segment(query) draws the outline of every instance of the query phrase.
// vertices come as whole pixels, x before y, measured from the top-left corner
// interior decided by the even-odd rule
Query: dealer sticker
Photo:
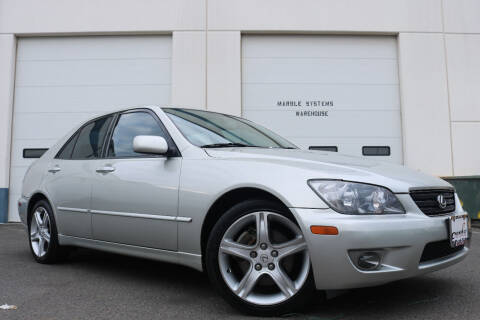
[[[449,220],[450,238],[450,243],[451,247],[457,247],[465,244],[465,242],[468,238],[468,215],[461,215],[459,216],[451,216]]]

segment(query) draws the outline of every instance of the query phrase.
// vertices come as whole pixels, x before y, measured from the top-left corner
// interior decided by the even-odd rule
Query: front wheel
[[[206,269],[213,284],[228,301],[241,310],[251,314],[268,316],[288,313],[299,308],[308,302],[314,287],[310,269],[310,260],[305,239],[301,231],[288,210],[274,202],[263,200],[249,200],[234,206],[224,214],[214,227],[209,238],[206,253]]]

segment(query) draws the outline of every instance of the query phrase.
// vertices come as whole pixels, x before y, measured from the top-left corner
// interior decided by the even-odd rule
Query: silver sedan
[[[27,171],[18,205],[21,219],[28,228],[28,238],[33,256],[39,263],[52,263],[64,257],[69,247],[78,246],[181,264],[207,272],[214,286],[226,300],[245,312],[261,315],[274,315],[293,311],[308,302],[314,290],[342,289],[376,285],[445,268],[464,259],[469,251],[469,221],[452,186],[445,181],[400,166],[328,152],[303,150],[263,127],[239,117],[191,109],[145,107],[116,112],[96,118],[76,128],[41,157]]]

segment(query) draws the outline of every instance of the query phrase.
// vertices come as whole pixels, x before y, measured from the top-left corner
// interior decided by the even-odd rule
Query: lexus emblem
[[[441,209],[445,209],[447,205],[446,199],[444,198],[443,194],[441,194],[437,196],[437,200],[438,204]]]

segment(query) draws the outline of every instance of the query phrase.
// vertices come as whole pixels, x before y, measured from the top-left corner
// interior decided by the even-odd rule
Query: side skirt
[[[60,245],[75,246],[99,250],[126,255],[172,263],[179,264],[195,269],[199,271],[203,271],[201,255],[158,249],[136,246],[116,243],[82,238],[63,235],[58,235]]]

